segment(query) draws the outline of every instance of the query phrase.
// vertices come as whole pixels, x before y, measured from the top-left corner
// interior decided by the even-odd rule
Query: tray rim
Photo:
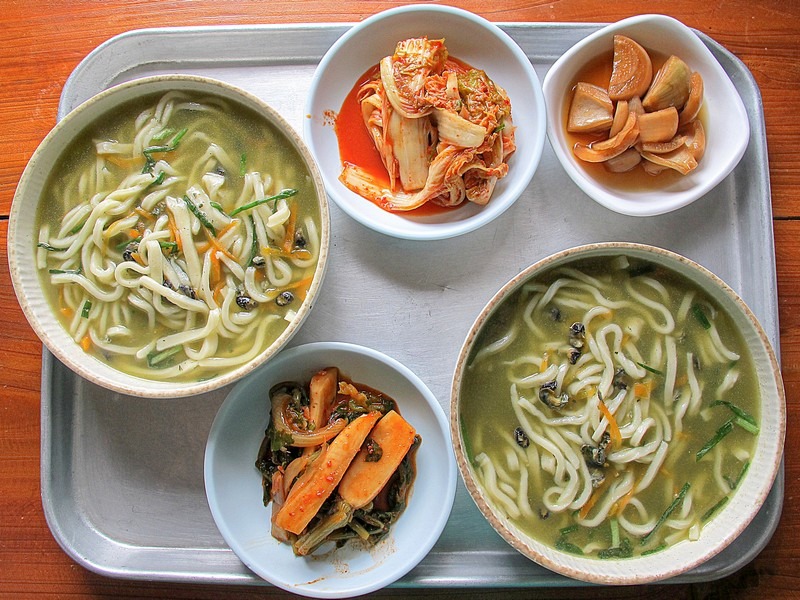
[[[119,49],[130,44],[135,48],[141,40],[164,36],[208,34],[216,36],[243,33],[273,35],[296,35],[306,32],[331,36],[331,43],[356,22],[342,22],[162,27],[134,29],[116,35],[103,42],[82,59],[70,74],[63,87],[58,106],[58,121],[85,98],[70,106],[66,100],[81,97],[80,86],[92,82],[101,89],[108,87],[113,80],[137,68],[159,65],[176,64],[184,67],[221,64],[242,65],[248,63],[248,58],[239,56],[214,60],[206,59],[155,59],[133,62],[124,58],[128,53]],[[49,427],[53,409],[45,395],[51,389],[54,370],[60,367],[66,370],[47,349],[43,348],[42,360],[41,453],[41,498],[47,524],[57,542],[70,557],[92,572],[115,578],[253,585],[268,584],[249,573],[212,574],[200,579],[195,578],[201,570],[191,569],[142,572],[92,559],[71,546],[54,507],[46,497],[51,470],[48,452],[52,438]],[[705,33],[694,30],[717,57],[722,56],[733,64],[742,80],[736,87],[747,86],[755,102],[756,123],[751,119],[750,149],[758,156],[759,187],[765,196],[764,232],[771,243],[764,249],[769,269],[765,274],[766,288],[775,292],[770,314],[763,324],[780,363],[780,342],[777,308],[777,286],[772,209],[765,125],[760,90],[752,73],[742,60]],[[661,583],[688,583],[717,580],[731,574],[749,563],[768,543],[777,527],[783,507],[784,487],[784,464],[783,460],[770,495],[778,503],[770,527],[761,534],[759,543],[710,576],[696,570]],[[538,586],[504,579],[483,584],[456,582],[449,579],[423,578],[421,583],[401,580],[391,586],[399,588],[461,586],[481,588],[512,587],[566,587],[587,585],[582,582],[557,576]],[[540,29],[570,31],[582,37],[608,24],[597,22],[543,22],[512,21],[495,23],[512,36],[515,31],[536,30]],[[319,57],[315,54],[294,57],[296,62],[318,62]],[[537,58],[557,58],[559,52],[537,54]],[[207,551],[228,554],[229,549],[215,548]],[[95,73],[108,75],[99,78]]]

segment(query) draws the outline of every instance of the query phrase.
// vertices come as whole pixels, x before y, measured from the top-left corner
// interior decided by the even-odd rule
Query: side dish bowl
[[[534,264],[521,272],[501,288],[481,312],[471,328],[460,352],[453,379],[451,399],[451,430],[457,461],[462,477],[471,496],[480,510],[495,530],[513,547],[527,557],[541,565],[571,578],[595,583],[610,584],[641,584],[669,578],[685,572],[702,563],[717,554],[735,539],[746,528],[758,511],[771,489],[782,459],[786,412],[784,391],[778,362],[768,339],[753,313],[735,292],[719,278],[703,267],[688,258],[669,251],[651,246],[627,243],[612,243],[586,245],[572,248],[550,256]],[[510,313],[501,311],[507,310],[513,300],[520,297],[513,294],[521,291],[531,280],[555,269],[562,269],[558,275],[563,279],[573,276],[576,272],[571,270],[579,260],[584,264],[587,259],[592,260],[600,259],[619,261],[613,264],[649,264],[657,268],[664,268],[687,281],[697,289],[697,299],[702,294],[729,316],[734,330],[733,335],[741,339],[742,346],[748,349],[752,359],[753,371],[755,376],[753,385],[760,394],[761,405],[753,410],[758,410],[760,431],[756,440],[747,442],[755,447],[746,455],[749,462],[742,469],[735,484],[728,483],[733,489],[727,493],[725,501],[716,502],[722,492],[717,491],[717,484],[704,482],[702,478],[711,476],[701,474],[699,480],[691,480],[698,494],[706,499],[694,499],[697,506],[701,506],[701,501],[714,503],[712,510],[700,509],[703,515],[692,516],[691,512],[680,518],[693,519],[699,528],[693,535],[690,531],[687,539],[663,544],[649,552],[637,549],[646,547],[650,525],[640,533],[634,534],[620,525],[616,533],[618,546],[620,541],[620,536],[628,537],[634,550],[633,554],[616,558],[617,554],[611,553],[606,558],[590,557],[577,551],[586,547],[583,541],[579,542],[574,538],[568,538],[567,535],[576,535],[577,525],[565,527],[559,523],[561,543],[557,541],[559,530],[556,530],[548,544],[521,530],[519,517],[512,515],[497,502],[490,492],[482,471],[481,459],[476,458],[478,444],[483,444],[474,433],[467,433],[477,431],[468,424],[475,421],[467,417],[465,399],[465,382],[471,369],[476,368],[475,352],[479,349],[491,346],[491,352],[484,351],[484,355],[490,354],[499,349],[505,339],[502,334],[510,328],[507,318]],[[516,417],[501,406],[496,406],[493,410],[498,413],[509,414],[502,422],[501,433],[495,435],[504,436],[507,430],[510,441],[508,445],[521,457],[526,456],[527,449],[520,451],[516,446],[528,449],[528,444],[542,453],[534,455],[541,458],[532,459],[529,453],[527,459],[520,458],[520,465],[525,460],[541,460],[541,468],[545,469],[545,461],[548,445],[553,450],[560,442],[556,438],[548,439],[549,433],[544,433],[542,438],[536,438],[534,433],[530,439],[520,432],[528,432],[530,427],[528,419],[532,421],[541,417],[532,417],[533,414],[547,413],[548,418],[553,418],[553,426],[561,415],[555,410],[552,415],[545,406],[541,391],[537,400],[530,400],[532,408],[524,408],[524,398],[520,405],[520,409]],[[698,435],[700,444],[694,438],[672,434],[672,440],[686,440],[689,447],[684,454],[678,453],[677,462],[670,463],[671,459],[656,463],[658,468],[652,481],[656,482],[660,480],[674,482],[667,486],[674,486],[674,492],[668,497],[657,496],[656,507],[647,509],[653,518],[660,515],[673,497],[673,510],[678,511],[684,508],[680,501],[681,494],[678,490],[683,482],[683,478],[690,478],[686,464],[680,460],[688,460],[695,464],[695,452],[710,435],[704,432]],[[566,512],[551,512],[544,508],[547,504],[540,496],[532,493],[524,495],[529,499],[533,511],[524,523],[537,530],[544,527],[542,519],[554,519],[563,515],[576,520],[580,511],[580,519],[593,518],[597,511],[602,511],[607,498],[603,495],[611,486],[602,489],[602,479],[598,486],[599,501],[595,504],[587,502],[588,509],[585,513],[576,506]],[[688,328],[693,326],[696,331],[701,331],[702,320],[699,316],[695,322],[693,310],[681,317],[682,321],[676,318],[676,323],[682,322],[681,329],[676,329],[676,337],[680,331],[687,335]],[[701,402],[700,407],[712,411],[723,410],[725,402],[714,403],[714,391],[701,392]],[[496,483],[500,482],[503,476],[501,469],[513,475],[513,467],[505,462],[509,458],[494,450],[485,450],[496,457],[499,465]],[[544,309],[553,321],[564,321],[565,326],[572,322],[572,318],[563,318],[557,311],[558,304],[548,304]],[[719,418],[725,419],[727,411],[709,414],[707,422],[714,423],[710,426],[712,434],[717,425]],[[624,431],[633,421],[635,413],[627,413],[619,418],[618,426]],[[574,465],[580,472],[583,462],[590,463],[590,459],[583,450],[591,446],[584,446],[577,455],[581,465]],[[596,525],[594,531],[598,536],[589,537],[588,545],[596,544],[601,540],[600,525]],[[535,388],[529,389],[520,387],[519,396],[534,397],[536,393]],[[670,366],[663,372],[655,370],[645,376],[656,378],[669,372]],[[662,527],[672,531],[674,525],[663,526],[666,521],[664,516],[654,528]],[[595,337],[589,338],[587,325],[586,341],[590,349],[592,344],[599,343]],[[487,392],[486,396],[480,396],[481,403],[485,405],[491,402],[491,394]],[[568,406],[580,406],[581,398],[570,398]],[[531,346],[529,354],[524,357],[519,357],[519,361],[529,360],[536,352]],[[503,365],[509,365],[515,354],[496,359],[505,361]],[[615,513],[613,503],[610,514],[620,519],[624,507]],[[627,519],[631,522],[638,521],[637,513],[628,513]],[[680,360],[694,363],[694,359],[688,355],[682,355]],[[526,319],[530,319],[531,305],[526,302],[518,306],[528,306]],[[639,402],[639,392],[629,386],[634,395],[635,402]],[[670,415],[666,419],[674,419],[671,406],[664,414]],[[499,322],[491,320],[494,315],[504,315]],[[623,471],[612,471],[621,479],[625,476]],[[504,390],[497,398],[504,400],[508,393]],[[540,469],[531,463],[527,471],[532,473],[534,469]],[[739,434],[748,440],[752,440],[742,429]],[[613,401],[609,395],[605,400],[613,408],[612,404],[618,396]],[[619,390],[623,390],[620,394],[627,394],[625,386],[620,384]],[[577,546],[571,543],[563,543],[567,540],[574,540],[581,545]],[[607,531],[607,520],[601,523],[603,531]],[[691,425],[686,425],[685,433],[692,433]],[[646,476],[639,478],[634,473],[634,481],[642,481]],[[705,363],[710,371],[713,364],[709,361]],[[525,475],[522,480],[526,486],[529,479]],[[611,431],[612,440],[610,448],[616,448]],[[667,509],[667,515],[677,516],[677,512],[672,513]],[[699,359],[697,364],[702,366],[705,359]],[[705,458],[717,460],[716,454]],[[649,407],[650,399],[648,391],[646,400]],[[491,334],[482,339],[482,335],[490,331]],[[520,324],[520,328],[527,331],[525,324]],[[702,492],[710,487],[713,493]],[[609,471],[602,471],[605,477],[609,476]],[[490,344],[491,340],[498,340],[498,344]],[[641,510],[633,506],[628,506],[632,510]],[[588,408],[590,398],[586,398],[586,405]],[[587,363],[580,362],[576,369]],[[689,525],[675,525],[674,527],[686,527]],[[568,389],[566,382],[561,390]],[[534,424],[538,427],[541,423],[537,420]],[[527,470],[522,465],[520,473]],[[718,390],[707,384],[710,390]],[[689,325],[687,319],[691,319],[693,324]],[[698,417],[707,418],[698,412]],[[661,459],[649,458],[653,462]],[[661,467],[672,464],[668,469]],[[583,278],[583,284],[590,280]],[[579,345],[570,343],[573,348]],[[642,465],[650,464],[643,460]],[[626,354],[629,347],[624,346]],[[617,369],[615,377],[621,372]],[[597,383],[598,389],[603,383]],[[554,276],[547,281],[554,281]],[[646,356],[651,356],[648,349]],[[604,467],[609,469],[609,462]],[[629,275],[634,278],[640,275]],[[675,473],[674,477],[667,472]],[[675,383],[676,395],[678,387]],[[523,418],[519,414],[528,415]],[[561,374],[562,382],[565,375]],[[551,359],[551,365],[556,363]],[[510,498],[514,498],[510,491]],[[528,340],[531,345],[533,340]],[[713,464],[709,459],[708,464]],[[524,515],[524,511],[519,512]]]
[[[323,598],[351,597],[377,590],[400,578],[424,558],[439,537],[449,516],[454,499],[457,476],[445,414],[435,397],[420,379],[399,362],[377,351],[352,344],[332,342],[316,342],[290,348],[237,384],[222,405],[212,425],[207,444],[204,464],[206,495],[215,521],[226,542],[250,569],[274,585],[297,594]],[[385,538],[370,549],[351,542],[338,549],[306,557],[295,556],[290,545],[276,541],[269,532],[272,506],[264,507],[261,474],[254,465],[270,418],[268,392],[271,386],[287,380],[307,382],[316,371],[336,366],[347,379],[382,392],[395,400],[401,415],[416,429],[423,440],[416,454],[416,476],[407,507]]]
[[[675,19],[662,15],[641,15],[619,21],[595,32],[573,46],[554,63],[545,76],[543,87],[548,114],[547,123],[548,137],[558,159],[569,176],[587,195],[602,205],[618,213],[635,216],[651,216],[670,212],[694,202],[715,187],[736,167],[748,145],[750,129],[747,111],[733,83],[712,53],[694,31]],[[694,71],[699,72],[704,81],[704,104],[699,117],[705,128],[706,150],[696,169],[681,178],[670,178],[668,184],[660,183],[658,178],[634,185],[624,185],[625,174],[600,178],[588,171],[585,164],[575,156],[567,135],[565,115],[577,74],[592,61],[604,55],[611,56],[615,34],[627,35],[648,50],[666,56],[677,55]]]
[[[517,44],[498,26],[472,13],[454,7],[431,5],[409,5],[378,13],[357,24],[336,41],[322,59],[314,75],[307,102],[304,137],[319,164],[328,193],[340,208],[357,221],[379,232],[399,238],[425,240],[450,238],[473,230],[495,219],[512,205],[529,184],[540,160],[545,138],[545,107],[539,80],[529,60]],[[517,151],[510,157],[508,174],[498,182],[491,200],[484,207],[466,201],[454,210],[419,215],[386,211],[347,188],[339,181],[342,165],[334,122],[346,97],[361,76],[386,56],[392,55],[398,41],[423,36],[433,39],[444,38],[449,54],[477,69],[481,69],[509,94],[516,133]]]
[[[19,182],[11,208],[8,237],[8,255],[10,272],[17,297],[26,317],[39,338],[58,359],[83,378],[111,390],[133,396],[156,397],[181,397],[209,391],[231,383],[271,358],[288,342],[308,316],[321,286],[326,268],[329,243],[329,217],[327,199],[317,166],[300,137],[276,111],[252,94],[223,82],[204,77],[183,75],[164,75],[138,79],[109,88],[81,104],[56,125],[33,154]],[[168,92],[183,92],[241,107],[286,143],[286,148],[294,150],[307,174],[302,180],[310,204],[319,215],[318,256],[304,299],[292,306],[294,312],[286,315],[287,324],[271,343],[265,342],[262,351],[252,350],[246,361],[220,370],[218,375],[194,380],[172,381],[127,374],[111,366],[100,356],[94,356],[83,349],[61,324],[45,290],[47,275],[41,276],[37,263],[37,253],[40,249],[39,214],[47,208],[46,186],[51,175],[76,139],[81,139],[104,118],[115,113],[121,105]],[[115,291],[113,277],[103,285]],[[140,164],[137,172],[142,173]]]

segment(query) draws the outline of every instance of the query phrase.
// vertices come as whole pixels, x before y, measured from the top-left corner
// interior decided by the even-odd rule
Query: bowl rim
[[[413,569],[428,553],[439,538],[449,518],[455,498],[458,476],[458,471],[452,450],[448,418],[437,398],[420,377],[398,360],[378,350],[354,343],[333,341],[316,341],[293,346],[282,351],[275,361],[265,365],[241,380],[233,387],[221,405],[212,423],[207,440],[204,457],[204,485],[208,503],[216,525],[226,542],[247,567],[272,584],[290,592],[320,598],[341,598],[373,592],[395,581]],[[443,477],[428,485],[437,485],[442,502],[431,509],[438,511],[431,527],[415,540],[419,543],[411,548],[407,557],[399,566],[378,577],[371,568],[358,579],[365,580],[341,590],[315,589],[312,582],[295,584],[265,571],[251,559],[251,553],[229,528],[228,521],[218,502],[218,486],[214,472],[219,446],[224,437],[230,435],[231,415],[246,398],[243,393],[255,378],[266,377],[265,371],[280,369],[286,364],[303,360],[305,370],[312,370],[324,362],[323,357],[335,353],[351,355],[377,363],[395,373],[419,393],[419,402],[433,413],[435,429],[441,437],[442,446],[447,449],[446,466],[442,468]],[[365,383],[366,373],[358,376],[345,370],[346,374],[360,383]],[[405,413],[403,400],[395,398],[398,402],[401,414]],[[410,504],[414,502],[415,487],[420,484],[415,481]],[[345,569],[343,579],[349,577]]]
[[[378,12],[355,24],[333,43],[323,56],[315,70],[306,99],[303,135],[313,155],[317,154],[313,123],[314,113],[313,109],[320,90],[322,77],[336,59],[339,52],[376,24],[411,13],[429,14],[433,19],[437,15],[446,15],[479,24],[505,46],[525,73],[530,84],[535,103],[535,124],[531,156],[526,163],[513,165],[519,174],[505,192],[509,199],[502,203],[491,201],[477,213],[465,219],[452,222],[430,224],[422,223],[411,231],[400,224],[376,222],[340,197],[342,191],[338,179],[332,179],[324,169],[320,169],[329,196],[340,209],[362,225],[382,234],[402,239],[425,241],[447,239],[471,232],[499,217],[518,200],[530,184],[541,161],[544,149],[546,134],[546,105],[541,84],[531,62],[517,43],[498,24],[467,10],[449,5],[419,4],[404,5]],[[338,112],[339,106],[329,108]],[[353,81],[362,74],[354,74]]]
[[[781,464],[784,446],[787,412],[784,386],[778,360],[769,338],[753,312],[740,296],[723,280],[704,266],[681,254],[653,245],[625,242],[599,242],[580,245],[565,249],[538,260],[506,282],[483,307],[471,326],[459,352],[451,386],[450,421],[454,452],[462,480],[476,506],[492,527],[507,543],[527,558],[553,571],[577,580],[593,583],[620,585],[654,583],[687,571],[710,559],[728,546],[752,521],[772,488]],[[463,372],[471,349],[483,326],[499,304],[534,274],[576,259],[592,256],[609,256],[617,253],[654,256],[670,269],[677,270],[676,264],[689,271],[693,271],[720,293],[750,326],[766,357],[774,386],[778,405],[776,429],[770,437],[763,429],[756,444],[760,447],[762,438],[768,440],[767,456],[769,463],[759,470],[755,499],[742,516],[712,547],[707,547],[686,562],[678,565],[665,559],[667,552],[673,553],[680,543],[652,556],[624,559],[617,562],[576,556],[557,550],[522,533],[492,506],[478,481],[466,451],[462,433],[459,397]],[[624,565],[628,569],[616,570],[610,568],[599,571],[589,568],[599,563]],[[642,572],[634,568],[645,564],[650,567],[650,571]],[[709,522],[719,521],[722,512]],[[728,502],[726,509],[737,502]],[[569,564],[564,564],[560,558],[565,558]],[[750,468],[748,477],[754,473]]]
[[[261,98],[237,86],[212,77],[188,74],[168,73],[135,78],[109,87],[85,100],[58,121],[37,146],[20,177],[12,201],[9,217],[7,252],[12,284],[20,306],[28,322],[46,348],[60,361],[81,377],[111,391],[136,397],[157,398],[181,398],[211,391],[232,383],[273,357],[286,345],[306,319],[320,290],[327,267],[330,242],[330,214],[323,181],[315,160],[300,135],[287,120]],[[141,96],[175,89],[173,85],[195,92],[218,96],[252,110],[277,130],[293,145],[308,169],[317,198],[316,204],[320,214],[320,253],[306,299],[297,310],[296,315],[281,334],[255,358],[217,377],[198,382],[175,382],[151,380],[127,374],[82,351],[76,352],[77,345],[66,332],[46,300],[44,309],[32,306],[31,300],[43,295],[38,272],[35,285],[26,285],[21,272],[28,264],[22,239],[26,234],[19,230],[22,213],[30,208],[22,202],[40,167],[39,163],[55,144],[61,144],[56,156],[61,156],[74,136],[69,130],[73,123],[85,121],[78,131],[82,131],[99,117],[114,110],[106,104],[119,95],[141,88],[125,100],[132,101]],[[41,199],[41,193],[36,200],[37,209]]]
[[[607,25],[585,37],[572,46],[553,63],[545,75],[542,88],[548,108],[547,123],[548,140],[560,164],[572,181],[586,194],[595,201],[608,209],[624,215],[643,217],[660,215],[685,207],[711,191],[735,168],[742,158],[749,144],[750,133],[749,116],[738,91],[727,73],[710,50],[694,30],[675,18],[662,14],[652,13],[633,16]],[[732,140],[726,139],[725,147],[728,153],[715,171],[708,172],[703,178],[690,188],[670,193],[669,201],[655,202],[636,200],[634,192],[609,190],[579,166],[561,141],[563,126],[561,119],[563,99],[560,80],[558,89],[554,89],[554,78],[563,77],[562,73],[576,57],[587,52],[589,47],[602,44],[615,34],[628,30],[646,27],[677,38],[693,52],[703,57],[703,64],[716,75],[736,121],[746,123],[746,127],[736,128],[741,133]],[[581,62],[569,70],[570,80],[585,62]],[[628,193],[632,198],[619,196]]]

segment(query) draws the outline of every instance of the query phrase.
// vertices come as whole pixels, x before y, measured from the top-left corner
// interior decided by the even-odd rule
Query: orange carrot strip
[[[90,336],[89,337],[88,335],[83,337],[80,343],[81,346],[84,351],[88,352],[90,349],[92,344]]]
[[[609,431],[612,442],[615,446],[619,447],[622,442],[622,437],[616,420],[614,416],[610,411],[601,398],[598,405],[601,412],[605,417],[609,424]]]
[[[219,282],[222,277],[221,262],[217,255],[217,251],[213,249],[210,253],[210,271],[209,282],[212,286],[216,286],[217,282]]]
[[[173,216],[168,211],[168,226],[171,232],[172,240],[176,242],[179,252],[183,251],[181,238],[179,234],[178,228],[174,221]]]
[[[287,253],[291,252],[292,247],[294,244],[294,240],[296,227],[297,211],[296,203],[290,203],[290,215],[286,226],[285,235],[282,246],[282,250]]]
[[[157,218],[152,213],[146,210],[141,207],[136,207],[135,212],[141,216],[149,220],[153,221]]]
[[[124,168],[128,168],[138,163],[141,163],[141,157],[126,157],[116,154],[105,154],[104,157],[106,161],[116,166]]]
[[[233,219],[230,223],[221,229],[217,233],[217,237],[220,238],[224,236],[227,232],[240,224],[238,219]]]
[[[283,506],[276,517],[275,524],[291,533],[300,534],[306,527],[339,483],[347,469],[376,422],[382,415],[378,412],[372,412],[357,418],[345,427],[330,443],[324,456],[320,459],[315,460],[292,488]]]
[[[217,250],[221,252],[227,257],[233,261],[237,261],[236,257],[232,255],[229,251],[222,246],[217,238],[213,235],[205,228],[202,228],[205,230],[207,239],[211,246]]]

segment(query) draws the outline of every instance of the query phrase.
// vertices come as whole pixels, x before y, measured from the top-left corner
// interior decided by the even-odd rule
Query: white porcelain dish
[[[11,208],[8,238],[8,260],[15,292],[26,317],[39,338],[58,359],[83,378],[111,390],[127,395],[143,397],[183,397],[213,390],[233,382],[273,356],[289,341],[308,316],[323,281],[327,263],[330,233],[328,205],[321,177],[313,159],[299,135],[275,110],[255,96],[230,84],[207,77],[183,75],[155,75],[120,84],[99,93],[83,103],[63,118],[45,138],[32,156],[19,182]],[[277,129],[302,157],[312,178],[320,216],[320,245],[318,262],[307,295],[284,331],[267,347],[249,361],[214,378],[192,382],[162,381],[127,375],[86,352],[72,338],[58,320],[45,295],[35,262],[38,236],[37,215],[49,174],[73,139],[99,119],[123,103],[171,90],[186,91],[220,98],[252,110]]]
[[[726,177],[740,161],[748,144],[750,132],[748,116],[744,105],[731,80],[711,52],[691,29],[675,19],[662,15],[641,15],[619,21],[593,33],[573,46],[554,63],[545,76],[543,87],[547,110],[548,137],[558,159],[569,176],[587,195],[602,205],[619,213],[635,216],[654,216],[681,208],[700,198]],[[707,147],[705,154],[696,169],[680,179],[672,180],[668,186],[656,183],[649,189],[630,189],[600,180],[587,172],[585,166],[574,154],[566,135],[564,120],[565,102],[569,101],[577,73],[591,61],[599,56],[612,53],[614,34],[623,34],[635,40],[645,48],[667,56],[674,54],[684,60],[691,69],[700,73],[704,82],[704,114],[701,118],[705,127]]]
[[[785,430],[786,410],[783,383],[776,357],[765,333],[753,313],[732,289],[711,272],[684,256],[652,246],[628,243],[610,242],[579,246],[551,255],[523,270],[500,289],[481,312],[471,328],[459,354],[453,380],[451,399],[451,430],[458,466],[469,493],[492,527],[516,550],[541,565],[566,576],[587,582],[607,584],[644,584],[673,577],[686,572],[713,557],[729,545],[755,517],[770,491],[781,463]],[[620,256],[642,259],[677,272],[698,286],[731,316],[752,356],[761,398],[759,432],[749,468],[729,500],[702,528],[697,541],[682,541],[653,554],[622,559],[606,559],[590,558],[555,549],[552,544],[545,544],[525,534],[490,500],[482,484],[462,432],[461,393],[462,381],[473,346],[487,320],[510,295],[533,277],[557,267],[566,267],[581,259]]]
[[[545,135],[545,107],[539,80],[527,56],[509,36],[494,24],[472,13],[448,6],[430,5],[408,5],[379,13],[356,25],[341,37],[322,58],[313,78],[307,102],[304,137],[320,166],[328,194],[343,211],[362,224],[384,234],[404,239],[427,240],[450,238],[473,230],[495,219],[512,205],[529,184],[541,158]],[[437,39],[444,38],[449,54],[487,72],[490,78],[506,90],[511,101],[517,148],[510,158],[508,175],[500,180],[489,203],[483,207],[466,202],[457,209],[425,216],[388,212],[346,188],[338,179],[342,169],[337,138],[332,115],[338,114],[345,98],[361,75],[393,52],[398,41],[421,36]]]
[[[274,585],[294,593],[318,598],[338,598],[354,596],[377,590],[400,578],[422,560],[439,537],[449,516],[454,498],[457,476],[446,417],[439,403],[423,382],[399,362],[377,351],[351,344],[331,342],[315,342],[290,348],[237,384],[222,405],[211,427],[206,450],[204,468],[207,499],[214,519],[225,541],[251,570]],[[295,557],[290,545],[279,542],[270,535],[271,506],[265,507],[262,500],[261,475],[254,465],[269,419],[268,391],[273,384],[289,380],[307,383],[317,370],[335,365],[350,380],[373,388],[393,398],[404,418],[416,429],[422,440],[416,456],[417,473],[408,505],[387,536],[369,550],[349,542],[340,549],[308,557]]]

